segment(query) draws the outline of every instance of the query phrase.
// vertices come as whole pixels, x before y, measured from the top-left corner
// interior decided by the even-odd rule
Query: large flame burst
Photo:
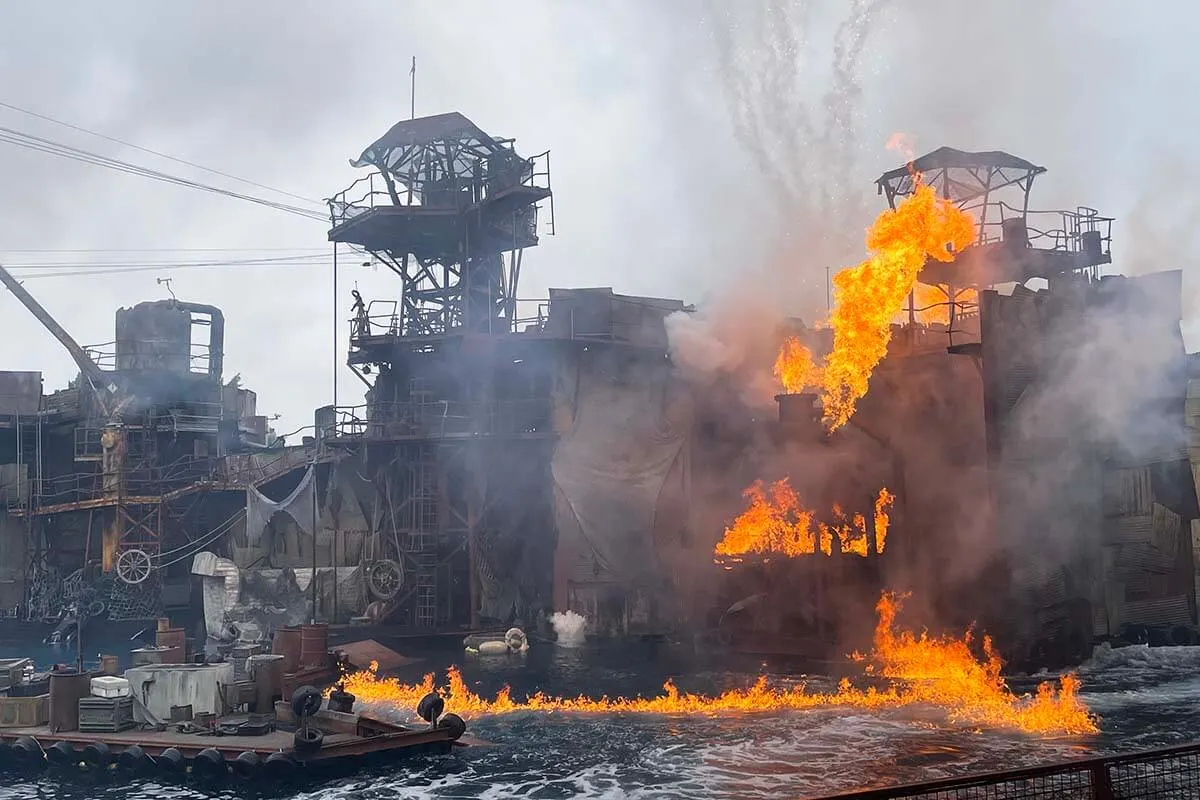
[[[425,694],[437,690],[445,699],[447,709],[465,717],[522,712],[706,714],[803,710],[827,706],[878,708],[923,704],[938,706],[956,723],[1011,728],[1038,735],[1087,734],[1098,732],[1097,722],[1077,696],[1079,682],[1073,674],[1039,686],[1034,696],[1014,695],[1001,676],[1001,662],[987,638],[982,639],[982,658],[975,657],[970,634],[958,638],[933,636],[894,629],[901,597],[884,593],[877,606],[878,620],[871,656],[858,658],[868,663],[865,671],[891,680],[886,688],[856,688],[845,678],[834,693],[808,692],[803,685],[787,688],[772,688],[762,676],[751,687],[708,696],[683,692],[668,680],[659,696],[647,698],[561,698],[538,693],[518,701],[506,687],[490,700],[470,690],[457,669],[449,669],[447,686],[435,688],[435,675],[426,675],[423,682],[414,685],[379,676],[373,669],[354,673],[345,678],[345,687],[363,703],[383,705],[410,713]]]
[[[841,270],[833,276],[834,303],[829,322],[834,334],[833,348],[818,369],[810,352],[796,339],[786,341],[774,368],[786,391],[796,393],[811,385],[821,390],[826,425],[831,432],[846,424],[854,413],[858,401],[866,394],[871,373],[884,357],[891,337],[891,322],[904,308],[904,301],[917,284],[917,277],[929,257],[946,263],[976,239],[976,224],[969,214],[936,194],[933,188],[917,181],[914,193],[894,208],[883,211],[867,231],[866,244],[871,255],[859,265]]]
[[[745,490],[744,495],[748,502],[747,508],[724,533],[713,553],[719,557],[735,557],[748,554],[775,554],[794,557],[815,554],[818,550],[825,555],[831,555],[835,536],[841,553],[867,556],[869,548],[868,522],[862,512],[849,516],[838,506],[834,506],[831,524],[816,519],[814,512],[807,508],[785,477],[766,486],[759,480]],[[876,498],[873,511],[876,553],[883,553],[890,521],[889,514],[895,496],[886,488],[882,488]]]

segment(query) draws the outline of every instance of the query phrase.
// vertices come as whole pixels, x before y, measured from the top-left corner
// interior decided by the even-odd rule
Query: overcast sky
[[[1200,114],[1190,96],[1199,64],[1200,15],[1186,2],[893,0],[880,3],[850,81],[834,72],[836,32],[851,2],[792,3],[777,16],[763,16],[758,3],[711,0],[509,0],[337,0],[28,2],[0,1],[0,100],[307,198],[326,198],[355,180],[347,161],[409,111],[409,59],[417,56],[417,114],[459,110],[492,134],[516,137],[521,153],[551,150],[558,235],[527,255],[522,295],[543,296],[548,286],[612,286],[622,292],[718,303],[738,281],[771,281],[766,293],[805,316],[824,295],[825,251],[813,241],[815,228],[854,244],[884,201],[868,194],[860,208],[816,199],[872,190],[872,179],[900,160],[883,147],[890,133],[904,131],[920,153],[944,144],[966,149],[1004,149],[1048,167],[1032,202],[1039,207],[1093,206],[1120,218],[1114,236],[1119,270],[1190,267],[1198,229],[1192,183],[1200,174],[1195,142]],[[155,279],[168,276],[179,298],[220,305],[226,313],[226,378],[237,372],[258,392],[260,413],[281,413],[280,433],[311,424],[313,407],[330,403],[334,348],[326,224],[229,198],[156,182],[0,143],[0,257],[83,344],[112,341],[115,309],[166,295]],[[43,371],[48,391],[63,386],[76,370],[65,353],[9,294],[0,294],[1,369]],[[238,184],[0,107],[0,125],[227,188],[299,205],[302,201]],[[395,296],[398,283],[347,254],[342,263],[338,318],[347,319],[355,281],[368,299]],[[310,256],[318,263],[167,268],[156,264]],[[362,386],[344,370],[338,382],[341,404],[361,403]],[[755,140],[733,125],[749,108],[760,122]],[[137,265],[138,271],[103,275],[81,262]],[[795,27],[795,52],[777,27],[785,22]],[[829,96],[843,125],[826,126]]]

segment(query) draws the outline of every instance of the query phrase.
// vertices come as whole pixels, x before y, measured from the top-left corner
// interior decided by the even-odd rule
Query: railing
[[[327,201],[332,225],[336,227],[363,214],[378,208],[423,207],[432,209],[461,211],[473,205],[485,202],[493,196],[516,187],[522,187],[549,190],[549,151],[530,158],[521,159],[521,169],[490,176],[485,173],[478,180],[468,172],[433,181],[417,180],[406,186],[398,175],[393,176],[394,197],[382,173],[378,169],[358,179]]]
[[[1111,228],[1114,218],[1100,216],[1095,208],[1079,207],[1074,211],[1024,211],[1002,202],[992,202],[976,211],[985,215],[985,221],[980,227],[979,244],[1004,241],[1004,222],[1015,219],[1025,218],[1029,247],[1071,253],[1085,253],[1098,244],[1100,253],[1108,256],[1111,252]]]
[[[1145,752],[1067,762],[1049,766],[1019,769],[827,796],[824,800],[998,800],[1180,800],[1200,798],[1200,744],[1190,744]]]
[[[142,365],[140,369],[166,372],[171,371],[190,374],[205,375],[209,374],[211,355],[209,343],[185,343],[178,343],[179,350],[162,349],[134,352],[119,357],[116,342],[100,343],[83,347],[85,352],[100,369],[107,371],[117,371],[121,365],[119,361],[123,358]],[[186,370],[173,368],[177,364],[181,367],[186,364]]]
[[[391,439],[479,435],[510,435],[548,432],[551,428],[551,402],[548,397],[535,399],[473,403],[457,401],[398,402],[335,408],[332,436],[339,438]]]

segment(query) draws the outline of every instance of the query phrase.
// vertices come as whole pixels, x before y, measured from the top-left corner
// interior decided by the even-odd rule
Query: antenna
[[[165,285],[168,292],[173,300],[177,299],[172,290],[170,285],[172,280],[171,278],[157,278],[155,282],[159,285]]]
[[[415,86],[416,64],[415,54],[412,58],[412,62],[410,72],[410,119],[415,119]]]

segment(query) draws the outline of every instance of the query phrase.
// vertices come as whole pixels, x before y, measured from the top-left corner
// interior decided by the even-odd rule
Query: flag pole
[[[412,58],[410,73],[410,119],[415,119],[415,85],[416,63],[415,54]]]

